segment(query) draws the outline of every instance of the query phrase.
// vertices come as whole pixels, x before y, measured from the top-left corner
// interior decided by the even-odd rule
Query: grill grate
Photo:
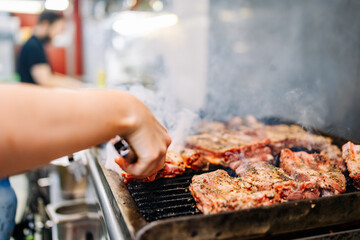
[[[197,214],[200,213],[192,196],[188,189],[192,177],[196,172],[188,169],[183,175],[170,179],[160,179],[153,182],[142,182],[128,183],[127,187],[130,193],[138,207],[140,212],[145,220],[149,222],[166,218]]]
[[[191,194],[188,188],[194,175],[217,170],[218,169],[224,169],[232,177],[236,177],[236,173],[232,169],[217,165],[210,165],[209,170],[207,171],[196,171],[188,169],[181,175],[174,178],[160,179],[153,182],[140,182],[128,183],[127,187],[131,195],[139,209],[139,211],[147,222],[151,222],[157,220],[174,217],[199,214],[201,213],[196,207],[196,203]],[[349,178],[348,173],[345,173],[347,181],[347,192],[354,192],[355,190],[351,178]],[[293,147],[291,151],[305,151],[309,153],[319,152],[315,150],[311,151],[304,148],[298,147]],[[275,158],[274,166],[279,166],[279,154]]]
[[[196,171],[189,169],[183,174],[174,178],[168,179],[160,179],[153,182],[140,182],[128,183],[127,187],[130,193],[138,207],[141,214],[145,220],[149,222],[162,219],[181,216],[193,215],[202,213],[196,208],[196,203],[191,194],[188,188],[194,175],[216,170],[219,169],[225,169],[231,176],[235,176],[236,174],[233,170],[215,165],[211,165],[209,171]]]

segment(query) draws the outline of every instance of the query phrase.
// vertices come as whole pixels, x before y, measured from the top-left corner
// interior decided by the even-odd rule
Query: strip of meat
[[[348,142],[342,146],[342,154],[343,158],[346,163],[347,168],[349,172],[349,176],[353,179],[355,187],[360,190],[360,145],[356,145],[351,142]]]
[[[226,131],[226,126],[225,124],[221,122],[209,121],[203,121],[196,127],[196,131],[199,133],[206,133],[210,134],[213,133],[222,132]]]
[[[207,152],[200,150],[186,148],[182,150],[181,155],[188,168],[191,168],[195,170],[208,170],[210,164],[221,164],[225,165],[225,160],[221,157],[217,157]],[[252,152],[251,158],[256,160],[265,162],[274,163],[274,159],[271,153],[271,149],[268,147],[264,147],[262,148],[258,148],[253,151]],[[233,156],[233,160],[226,162],[226,165],[232,167],[230,168],[236,169],[232,166],[237,166],[240,164],[242,157],[238,157],[240,156],[233,154],[235,155],[229,155],[229,158]],[[251,154],[246,154],[249,155]]]
[[[270,144],[273,150],[273,154],[275,155],[279,154],[282,149],[286,148],[299,147],[303,147],[309,150],[313,150],[314,149],[318,150],[322,150],[328,147],[331,143],[331,139],[323,136],[321,136],[307,132],[304,129],[297,125],[291,125],[279,124],[281,125],[264,126],[263,131],[265,131],[266,136],[270,139]]]
[[[273,189],[279,194],[282,199],[286,200],[290,200],[309,199],[319,197],[320,193],[319,194],[318,188],[314,182],[308,181],[297,181],[292,178],[281,169],[263,161],[259,161],[256,159],[243,159],[241,164],[235,169],[236,173],[240,176],[242,180],[249,183],[258,190],[264,190]]]
[[[186,164],[183,160],[181,156],[174,152],[170,151],[169,150],[166,154],[165,165],[164,163],[164,168],[155,174],[149,177],[140,179],[130,174],[126,173],[122,173],[123,178],[124,176],[124,181],[125,183],[132,182],[150,182],[160,178],[172,178],[178,175],[180,175],[184,173],[186,169]],[[117,162],[117,159],[115,159],[115,162]]]
[[[245,132],[229,132],[213,134],[204,134],[196,135],[188,137],[185,147],[198,150],[205,152],[209,161],[214,164],[227,165],[229,162],[237,160],[244,157],[252,157],[260,149],[266,147],[269,143],[269,139],[263,138],[257,135],[256,131],[249,131]]]
[[[276,203],[280,201],[278,194],[274,191],[270,190],[253,192],[247,189],[251,186],[249,184],[237,178],[232,178],[223,170],[218,170],[216,171],[194,176],[189,188],[194,199],[196,200],[198,209],[205,214],[209,214],[229,211],[250,208],[261,206],[265,206]]]
[[[330,164],[329,160],[325,157],[320,154],[309,154],[305,152],[293,152],[289,149],[285,149],[281,151],[280,160],[280,167],[284,169],[284,171],[295,179],[299,181],[306,181],[315,182],[323,191],[324,195],[329,195],[340,194],[346,191],[346,180],[344,176],[339,169]]]

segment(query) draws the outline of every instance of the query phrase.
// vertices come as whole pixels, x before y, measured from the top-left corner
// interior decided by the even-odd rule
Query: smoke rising
[[[170,149],[176,150],[177,146],[182,146],[186,137],[193,131],[196,124],[200,119],[199,114],[186,108],[182,107],[180,103],[177,102],[174,97],[168,94],[164,91],[160,87],[158,91],[154,91],[146,88],[141,85],[134,85],[126,88],[125,90],[140,99],[152,112],[159,122],[163,124],[168,130],[168,133],[172,140],[172,145],[171,143]]]
[[[360,115],[353,110],[358,109],[355,102],[358,98],[354,92],[354,87],[359,85],[360,18],[356,13],[360,8],[355,2],[321,1],[257,1],[242,0],[238,1],[211,1],[210,16],[208,94],[206,110],[207,117],[211,119],[225,120],[234,115],[244,116],[248,114],[254,114],[257,118],[274,116],[292,120],[304,124],[333,131],[339,135],[355,137],[360,134],[360,130],[355,120]],[[246,19],[242,18],[240,12],[245,6],[251,14]],[[225,13],[233,13],[230,21],[221,21]]]

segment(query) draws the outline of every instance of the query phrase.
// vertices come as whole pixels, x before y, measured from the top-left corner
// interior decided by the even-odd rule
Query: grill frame
[[[117,174],[104,168],[102,164],[104,160],[101,157],[101,149],[92,149],[88,157],[96,165],[96,169],[101,177],[102,184],[106,190],[106,196],[97,196],[100,198],[107,198],[111,204],[112,211],[118,221],[117,223],[125,234],[123,239],[220,239],[268,237],[320,228],[335,226],[357,222],[360,222],[360,192],[347,193],[340,195],[309,200],[302,200],[249,209],[216,214],[212,215],[194,215],[158,220],[148,223],[143,219],[139,211],[126,186]],[[333,139],[335,145],[341,145],[349,140],[318,130],[312,130],[317,134],[329,137]],[[105,216],[106,225],[111,224],[107,221]],[[90,172],[95,169],[90,169]]]

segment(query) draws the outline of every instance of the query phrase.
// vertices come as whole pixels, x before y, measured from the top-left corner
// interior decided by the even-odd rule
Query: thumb
[[[115,157],[115,161],[120,167],[123,171],[127,172],[126,170],[131,164],[127,161],[121,156],[120,156],[116,158]]]

